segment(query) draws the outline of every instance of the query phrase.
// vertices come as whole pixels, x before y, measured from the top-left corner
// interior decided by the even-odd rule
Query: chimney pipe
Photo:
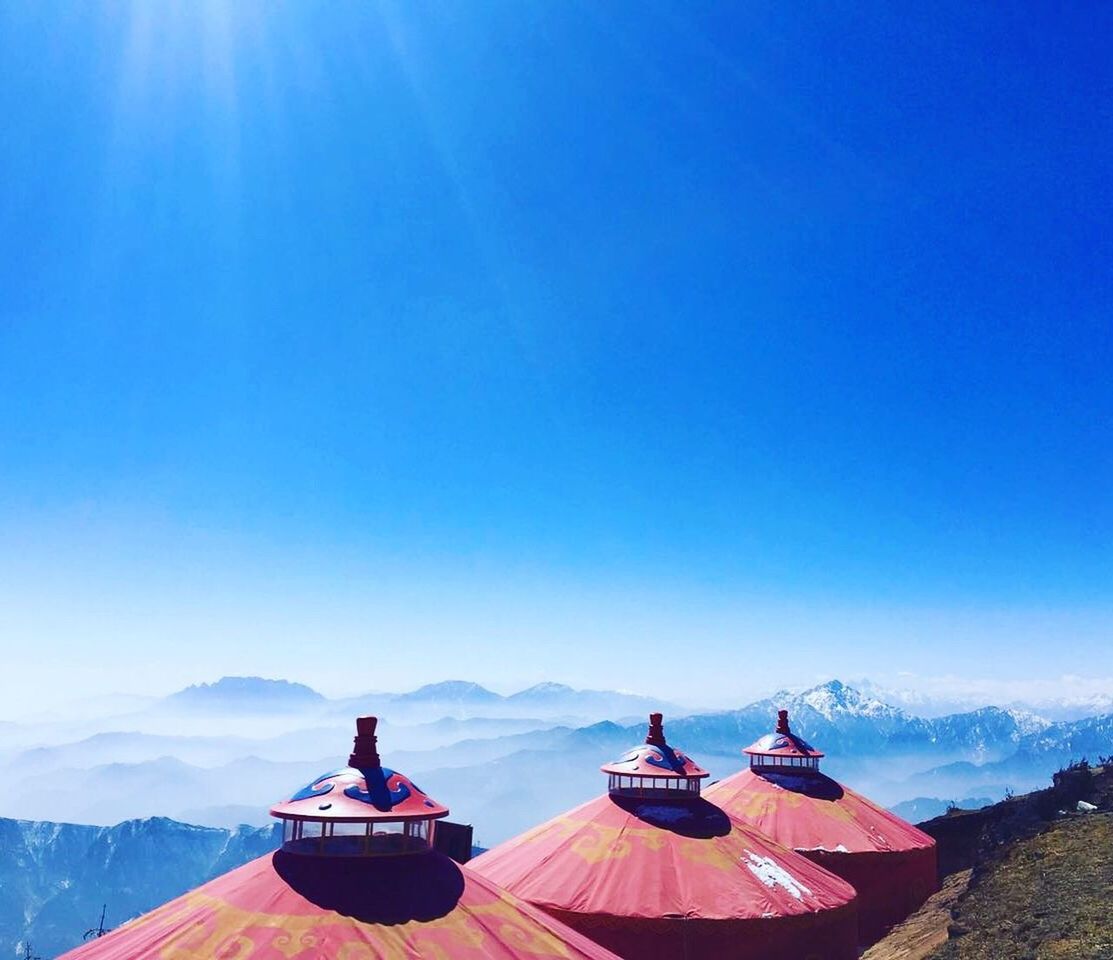
[[[661,747],[666,745],[661,713],[651,713],[649,717],[649,727],[645,742],[648,744]]]
[[[348,766],[358,769],[377,768],[381,766],[381,761],[377,751],[377,738],[375,734],[377,723],[377,718],[373,716],[357,717],[356,724],[358,733],[354,739],[354,748],[348,760]]]

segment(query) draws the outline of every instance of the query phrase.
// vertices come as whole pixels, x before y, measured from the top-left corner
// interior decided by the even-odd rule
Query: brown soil
[[[943,882],[941,889],[920,907],[917,911],[896,927],[881,941],[866,951],[861,960],[922,960],[948,940],[948,929],[952,921],[952,911],[959,899],[966,891],[972,871],[967,869],[947,877]]]

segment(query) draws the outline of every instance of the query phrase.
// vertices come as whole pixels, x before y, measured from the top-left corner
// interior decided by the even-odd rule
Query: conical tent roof
[[[732,820],[720,808],[701,798],[670,804],[603,795],[485,853],[472,862],[472,868],[534,904],[563,911],[642,918],[676,917],[727,920],[797,915],[842,908],[855,899],[853,890],[838,878],[763,836],[758,830]]]
[[[565,960],[618,960],[612,953],[433,849],[429,842],[436,820],[449,813],[402,774],[382,766],[375,745],[375,718],[360,718],[350,765],[318,778],[271,811],[286,822],[283,848],[240,867],[67,954],[67,960],[342,960],[521,960],[525,958],[561,958]]]
[[[781,766],[782,758],[815,758],[824,756],[788,730],[788,715],[782,710],[777,733],[765,736],[743,751],[751,759],[749,767],[706,789],[706,796],[733,817],[752,825],[773,840],[808,857],[852,883],[859,894],[860,935],[863,942],[874,942],[885,929],[909,915],[936,887],[935,843],[933,838],[882,807],[820,772],[817,766]],[[787,736],[811,752],[795,746],[783,751],[774,744]]]
[[[861,795],[821,773],[790,773],[745,769],[707,788],[706,797],[730,814],[756,827],[778,843],[797,851],[820,851],[846,853],[879,853],[934,848],[934,840],[922,831]]]
[[[318,861],[280,851],[247,864],[168,903],[101,938],[63,955],[68,960],[214,960],[225,957],[247,960],[408,960],[419,958],[463,960],[513,960],[551,958],[566,960],[617,960],[613,954],[474,873],[435,852],[410,857],[340,858]]]
[[[630,785],[629,759],[603,767],[611,776],[612,790],[483,854],[472,863],[473,868],[521,898],[544,909],[626,957],[787,958],[791,957],[848,958],[856,956],[855,892],[851,886],[800,855],[782,847],[682,785],[664,795],[659,783],[670,778],[668,771],[643,791]],[[695,779],[705,773],[681,753],[663,745]],[[806,941],[814,946],[810,952],[801,949]]]

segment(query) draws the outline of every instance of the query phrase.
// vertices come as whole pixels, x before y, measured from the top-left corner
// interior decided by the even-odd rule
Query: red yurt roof
[[[750,748],[744,751],[750,755],[751,766],[707,788],[706,796],[730,815],[751,825],[778,843],[805,855],[853,884],[859,895],[858,908],[862,943],[874,942],[887,928],[909,915],[936,887],[936,858],[933,838],[872,801],[821,773],[812,759],[789,766],[770,766],[767,761],[772,754]],[[787,715],[782,711],[778,726],[786,729],[771,737],[788,737],[811,749],[788,730]],[[780,756],[815,757],[823,755],[815,750],[810,755],[800,752]]]
[[[760,834],[757,830],[731,820],[722,810],[702,798],[667,803],[604,795],[551,820],[477,857],[470,866],[530,903],[563,911],[627,917],[735,920],[800,914],[843,907],[855,898],[849,885]]]
[[[402,775],[381,766],[375,746],[375,718],[359,718],[356,745],[347,767],[319,778],[272,811],[284,821],[284,847],[205,884],[102,937],[63,955],[70,960],[214,960],[233,957],[254,960],[445,960],[522,960],[526,958],[561,958],[565,960],[619,960],[612,953],[432,848],[435,820],[449,813]]]
[[[836,853],[890,852],[934,846],[934,840],[922,831],[852,790],[817,772],[797,773],[746,769],[709,787],[705,796],[730,814],[751,824],[779,843],[794,850]]]
[[[614,954],[436,852],[406,857],[316,859],[280,851],[251,862],[168,903],[101,938],[62,955],[68,960],[175,960],[179,958],[249,958],[259,960],[411,960],[418,958],[465,960],[513,960],[551,958],[566,960],[618,960]]]
[[[517,896],[541,907],[624,956],[648,960],[675,956],[719,958],[811,956],[799,942],[806,925],[816,958],[856,957],[856,920],[853,887],[808,860],[779,845],[684,787],[676,787],[670,797],[651,787],[640,797],[625,784],[479,856],[470,866]],[[790,927],[776,927],[794,918],[803,920],[793,942]],[[614,776],[614,764],[602,768]]]

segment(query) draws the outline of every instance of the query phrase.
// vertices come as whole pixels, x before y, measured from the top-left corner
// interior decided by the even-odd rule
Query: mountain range
[[[22,956],[25,944],[30,943],[34,955],[51,958],[81,942],[84,932],[97,926],[104,906],[107,927],[114,927],[194,887],[276,847],[280,838],[275,829],[242,827],[232,831],[189,825],[164,818],[149,818],[106,827],[0,819],[0,956]]]
[[[644,737],[645,714],[655,707],[665,710],[668,736],[720,778],[742,765],[740,749],[771,729],[778,709],[789,709],[793,729],[825,752],[824,770],[883,803],[946,804],[951,798],[996,798],[1038,784],[1071,759],[1113,754],[1113,715],[1057,723],[1020,709],[989,707],[924,719],[836,679],[800,692],[785,691],[735,710],[695,713],[625,693],[575,690],[559,684],[542,684],[506,697],[464,680],[430,685],[408,693],[376,693],[344,701],[330,700],[299,684],[256,678],[228,678],[182,691],[136,712],[76,726],[8,727],[0,733],[0,816],[110,825],[124,819],[159,815],[217,826],[266,823],[268,806],[344,758],[350,746],[354,714],[379,712],[381,750],[394,766],[409,773],[452,808],[454,817],[474,823],[477,841],[487,846],[598,793],[603,787],[599,766]],[[58,782],[81,782],[81,791],[55,790]]]

